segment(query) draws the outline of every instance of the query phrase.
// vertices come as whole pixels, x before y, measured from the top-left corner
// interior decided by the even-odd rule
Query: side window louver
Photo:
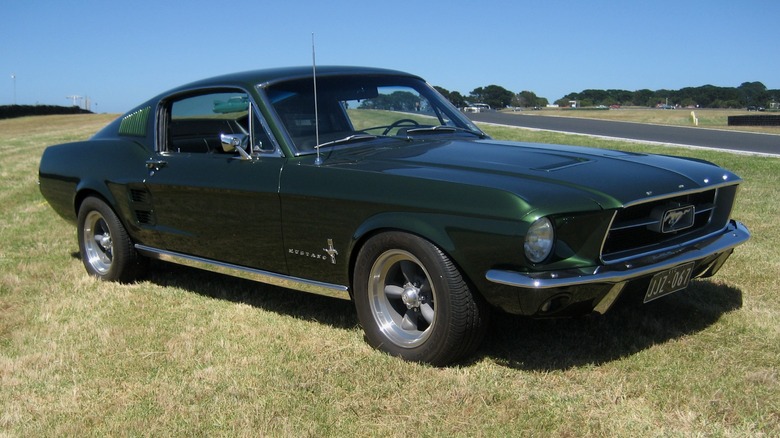
[[[145,137],[147,132],[147,124],[149,115],[151,111],[151,107],[145,107],[126,116],[121,121],[119,129],[119,134],[121,135]]]

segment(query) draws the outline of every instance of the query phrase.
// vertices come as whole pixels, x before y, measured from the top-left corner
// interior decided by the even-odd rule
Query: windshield
[[[313,82],[312,78],[275,83],[265,88],[265,93],[293,142],[297,154],[311,152],[316,149],[354,144],[379,138],[407,138],[425,135],[484,135],[480,130],[434,90],[421,80],[409,77],[352,75],[354,76],[325,76],[317,78],[317,124],[315,120]]]

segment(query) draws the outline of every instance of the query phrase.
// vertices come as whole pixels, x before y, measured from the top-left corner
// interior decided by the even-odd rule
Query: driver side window
[[[232,154],[236,152],[224,152],[221,141],[221,134],[250,136],[250,125],[252,129],[252,149],[249,153],[270,152],[275,151],[275,146],[253,110],[251,125],[249,120],[250,100],[248,94],[242,91],[219,90],[219,91],[187,96],[169,103],[167,120],[166,151],[176,153],[191,153]]]

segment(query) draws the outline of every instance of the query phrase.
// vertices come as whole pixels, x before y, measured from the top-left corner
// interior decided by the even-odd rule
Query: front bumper
[[[579,314],[585,308],[601,313],[605,313],[628,284],[639,280],[648,278],[654,274],[684,264],[694,262],[695,266],[692,278],[708,277],[715,274],[725,262],[735,247],[749,240],[750,234],[748,230],[742,223],[732,220],[723,232],[697,243],[671,248],[667,251],[639,258],[613,265],[605,265],[592,268],[550,272],[526,273],[504,270],[489,270],[486,274],[487,280],[501,286],[518,289],[519,308],[515,309],[503,307],[513,313],[543,316],[555,316],[575,304]]]

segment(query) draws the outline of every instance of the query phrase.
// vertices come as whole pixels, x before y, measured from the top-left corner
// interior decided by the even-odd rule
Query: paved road
[[[527,114],[509,114],[497,112],[469,113],[468,115],[473,121],[554,131],[655,142],[722,149],[742,152],[775,155],[780,156],[780,135],[750,133],[700,128],[667,126],[625,122],[620,122]]]

